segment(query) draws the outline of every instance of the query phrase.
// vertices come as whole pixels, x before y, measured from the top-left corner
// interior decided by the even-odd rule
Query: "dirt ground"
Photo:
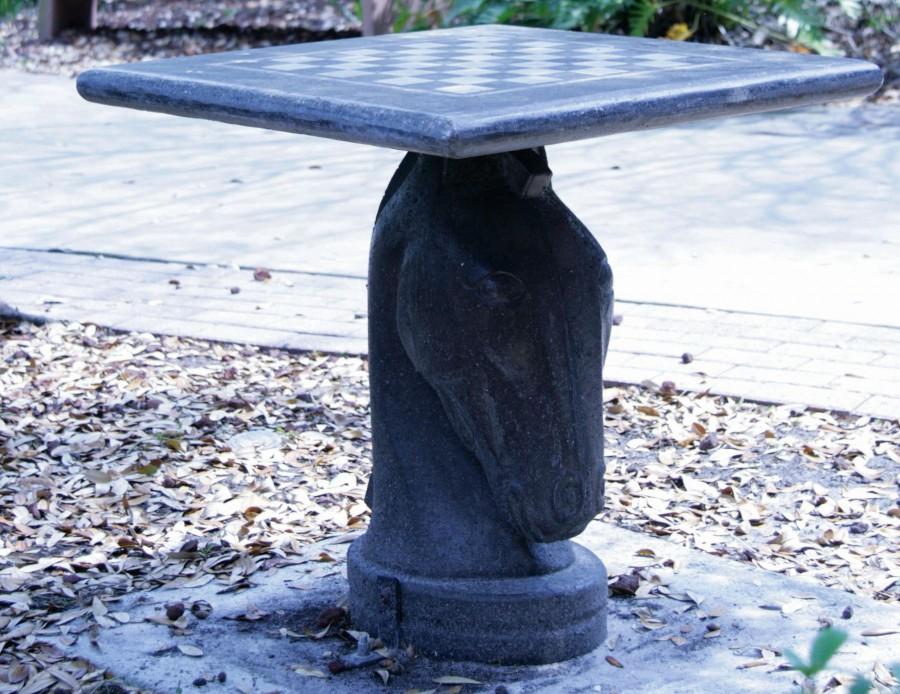
[[[45,639],[63,634],[72,620],[93,610],[97,630],[113,625],[117,617],[103,602],[131,592],[179,582],[219,579],[238,587],[257,571],[271,569],[302,555],[315,542],[365,528],[369,512],[363,500],[371,462],[367,360],[355,357],[285,352],[145,334],[121,334],[88,325],[0,322],[0,692],[69,690],[97,683],[99,675],[85,661],[71,661]],[[681,392],[672,383],[632,387],[607,386],[605,397],[607,508],[603,520],[775,572],[795,575],[893,604],[900,599],[900,423]],[[647,576],[611,577],[614,586],[634,592],[654,588]]]

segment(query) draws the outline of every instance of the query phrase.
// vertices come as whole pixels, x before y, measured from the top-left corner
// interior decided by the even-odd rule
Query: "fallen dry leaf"
[[[371,454],[367,365],[365,359],[263,349],[144,334],[121,334],[77,324],[0,323],[0,506],[11,511],[0,521],[0,541],[15,549],[0,563],[0,592],[21,595],[30,608],[0,602],[0,620],[16,617],[22,627],[0,653],[0,669],[18,663],[42,672],[39,633],[52,615],[75,615],[87,605],[89,618],[107,620],[84,636],[94,639],[126,618],[114,608],[117,598],[141,589],[198,587],[215,581],[235,587],[288,561],[310,566],[309,581],[344,570],[342,554],[315,543],[364,529],[369,518],[364,498]],[[900,600],[900,508],[895,505],[900,464],[900,426],[893,422],[675,391],[665,396],[654,386],[605,389],[607,507],[601,520],[775,572],[800,573],[820,583],[893,604]],[[683,609],[697,611],[703,597],[670,590],[656,568],[638,588],[684,602]],[[205,611],[192,608],[174,622],[160,613],[155,621],[175,638]],[[264,432],[276,445],[249,447],[238,456],[228,443],[251,432]],[[65,661],[58,666],[79,679],[90,675]],[[717,442],[705,452],[697,444],[713,432]],[[657,559],[652,552],[638,552],[634,562]]]
[[[741,664],[737,666],[737,669],[748,669],[763,666],[767,666],[772,664],[770,660],[760,659],[759,660],[749,661]]]
[[[482,684],[480,681],[461,676],[451,675],[436,677],[432,681],[437,684],[444,685]]]
[[[900,630],[894,629],[873,629],[861,631],[861,635],[864,637],[878,637],[897,634],[900,634]]]
[[[289,667],[294,672],[304,676],[320,678],[327,678],[329,674],[317,668],[312,667],[300,664],[294,664]]]
[[[640,586],[641,580],[640,574],[636,570],[630,573],[617,576],[609,585],[609,589],[612,595],[629,597],[634,596]]]

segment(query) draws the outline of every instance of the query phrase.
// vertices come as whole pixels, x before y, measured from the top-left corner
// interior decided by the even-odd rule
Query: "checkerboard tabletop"
[[[256,55],[248,50],[243,57],[228,58],[217,65],[266,73],[272,71],[296,75],[298,79],[331,79],[365,86],[376,85],[426,94],[469,96],[530,89],[537,86],[564,85],[615,78],[633,80],[658,79],[662,74],[683,70],[715,67],[722,61],[740,61],[741,57],[689,54],[658,42],[635,45],[622,41],[575,45],[563,36],[530,41],[516,39],[518,32],[481,28],[469,32],[422,32],[404,35],[403,39],[376,45],[361,46],[348,42],[337,43],[328,50],[277,52]]]
[[[523,148],[713,116],[773,109],[868,93],[881,85],[879,68],[861,61],[616,36],[492,25],[313,43],[150,62],[89,70],[79,78],[78,89],[86,98],[100,102],[412,150],[444,156],[459,157]]]

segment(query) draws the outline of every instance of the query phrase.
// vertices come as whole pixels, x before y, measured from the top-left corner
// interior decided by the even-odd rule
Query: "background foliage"
[[[815,682],[817,676],[826,671],[832,659],[848,638],[848,634],[842,630],[831,627],[827,627],[817,634],[812,643],[808,659],[803,658],[789,649],[785,651],[784,655],[794,670],[800,672],[805,678],[799,694],[815,694],[820,691]],[[873,684],[865,677],[857,676],[855,680],[849,687],[848,694],[868,694],[873,691]],[[900,679],[900,665],[896,665],[892,676],[895,681]],[[900,694],[900,686],[891,689]],[[890,677],[891,673],[885,671],[885,677]]]
[[[448,0],[443,4],[438,0],[433,0],[415,11],[399,8],[396,29],[413,29],[463,24],[504,23],[585,31],[597,31],[653,37],[665,36],[672,39],[759,45],[772,42],[785,44],[797,51],[813,50],[828,54],[851,53],[844,44],[844,37],[862,31],[886,32],[888,41],[897,42],[900,29],[900,1],[896,0]]]
[[[35,0],[0,0],[0,17],[13,14],[23,7],[26,6],[35,4]]]

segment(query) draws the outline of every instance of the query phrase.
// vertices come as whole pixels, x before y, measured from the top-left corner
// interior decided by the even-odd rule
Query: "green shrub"
[[[819,632],[812,643],[808,660],[803,659],[793,651],[787,649],[784,653],[785,657],[793,668],[804,675],[805,680],[802,692],[815,692],[815,685],[814,680],[816,676],[825,670],[829,662],[848,638],[847,634],[839,629],[827,628]]]
[[[35,4],[35,0],[0,0],[0,18],[13,15],[21,9],[21,8]]]
[[[814,694],[818,691],[815,682],[816,676],[824,672],[828,666],[831,660],[848,638],[847,633],[835,628],[829,627],[818,632],[811,645],[809,659],[804,659],[791,650],[787,650],[783,653],[793,669],[804,675],[805,679],[800,694]],[[872,684],[864,677],[857,677],[849,690],[849,694],[869,694],[873,688]],[[894,679],[900,679],[900,666],[895,666],[893,673]],[[900,687],[894,691],[900,692]]]
[[[444,25],[467,23],[507,23],[565,29],[625,33],[635,36],[666,36],[681,40],[694,37],[704,40],[721,39],[721,30],[739,27],[787,42],[793,42],[818,49],[824,48],[823,31],[826,16],[824,4],[815,0],[454,0],[449,11],[444,17]],[[859,0],[840,0],[846,11],[859,12]]]

